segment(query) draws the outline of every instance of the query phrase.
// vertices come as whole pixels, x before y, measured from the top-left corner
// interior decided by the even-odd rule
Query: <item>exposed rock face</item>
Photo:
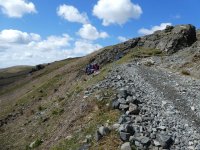
[[[190,46],[197,41],[197,37],[200,38],[200,34],[199,29],[196,35],[196,30],[194,26],[189,24],[187,25],[179,25],[172,27],[174,26],[167,26],[165,30],[159,31],[157,31],[153,34],[141,37],[142,38],[134,38],[130,40],[120,44],[118,44],[112,47],[108,47],[99,53],[96,58],[95,61],[96,62],[100,64],[105,64],[119,59],[125,55],[125,54],[138,47],[152,49],[159,49],[163,51],[165,51],[169,53],[173,53]]]
[[[108,47],[106,48],[98,54],[97,55],[95,60],[91,60],[91,62],[95,62],[99,64],[106,64],[110,62],[114,62],[112,61],[117,60],[121,58],[133,48],[136,47],[140,39],[141,38],[135,38],[133,39],[132,39],[126,42],[119,44],[116,45],[112,47]]]
[[[171,53],[175,52],[183,48],[190,46],[197,40],[196,37],[196,30],[194,26],[190,25],[177,25],[179,26],[172,27],[168,27],[164,30],[155,32],[156,33],[146,36],[142,37],[138,43],[138,45],[147,48],[154,48],[166,51],[170,53]]]

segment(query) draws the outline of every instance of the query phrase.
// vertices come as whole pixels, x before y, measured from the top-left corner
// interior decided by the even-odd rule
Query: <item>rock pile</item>
[[[147,109],[142,108],[143,104],[139,101],[134,90],[132,89],[127,89],[123,88],[118,91],[117,99],[113,100],[112,105],[113,109],[118,109],[124,113],[120,118],[118,122],[120,126],[119,126],[118,130],[122,141],[127,142],[126,145],[130,144],[131,143],[135,145],[140,149],[147,149],[154,146],[158,147],[162,147],[164,149],[168,149],[174,142],[172,138],[172,136],[168,135],[165,131],[167,130],[165,126],[158,126],[157,124],[153,125],[154,116],[147,113],[145,112],[149,110]],[[138,94],[142,92],[138,91]]]

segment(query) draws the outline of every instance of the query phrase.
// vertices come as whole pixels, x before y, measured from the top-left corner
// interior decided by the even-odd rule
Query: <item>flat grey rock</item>
[[[158,141],[164,149],[166,149],[170,148],[170,147],[173,143],[173,139],[171,138],[172,137],[166,134],[157,134],[157,139]]]
[[[129,141],[129,139],[131,135],[130,133],[122,132],[120,132],[120,137],[122,141]]]
[[[121,150],[132,150],[131,147],[130,142],[125,142],[125,143],[121,145]]]
[[[99,133],[103,136],[105,136],[109,134],[110,133],[110,129],[108,127],[102,126],[101,126],[98,131],[99,131]]]

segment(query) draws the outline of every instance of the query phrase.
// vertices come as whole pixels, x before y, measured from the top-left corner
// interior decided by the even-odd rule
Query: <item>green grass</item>
[[[88,100],[92,102],[90,103],[95,103],[96,106],[98,106],[98,110],[93,110],[92,115],[92,119],[86,122],[83,121],[85,121],[84,119],[80,122],[83,124],[88,124],[84,126],[83,126],[82,130],[74,133],[71,139],[61,141],[59,144],[52,148],[52,150],[58,150],[73,149],[71,150],[78,149],[81,145],[81,141],[85,140],[85,137],[88,135],[92,135],[91,143],[93,147],[95,145],[98,143],[94,140],[94,134],[97,129],[97,126],[100,125],[105,124],[109,119],[109,124],[112,124],[118,120],[120,113],[119,111],[110,109],[110,107],[108,106],[106,106],[106,104],[111,102],[111,100],[110,99],[113,94],[113,91],[109,89],[105,92],[105,91],[102,93],[106,93],[107,97],[101,101],[98,101],[94,99]],[[118,136],[117,138],[119,139]]]
[[[92,84],[99,83],[97,82],[104,80],[102,79],[106,79],[105,78],[109,72],[112,68],[112,67],[114,64],[115,63],[111,63],[109,64],[108,64],[104,66],[102,66],[104,67],[100,69],[100,73],[96,75],[95,75],[90,79],[86,81],[85,86],[94,85]]]
[[[61,115],[64,111],[64,109],[59,108],[55,108],[57,109],[52,110],[52,115]]]
[[[166,53],[158,49],[154,49],[140,48],[134,48],[130,50],[130,52],[116,62],[118,64],[122,64],[127,62],[135,58],[142,58],[154,56],[164,56],[165,54]]]
[[[107,149],[112,150],[118,150],[122,143],[122,142],[119,137],[119,135],[117,131],[111,131],[111,133],[109,135],[105,136],[98,142],[93,143],[91,147],[90,146],[90,150],[97,150],[98,147],[98,150],[103,150]]]
[[[159,56],[164,53],[162,52],[164,51],[162,51],[158,49],[152,49],[142,48],[138,48],[133,51],[133,56],[136,57],[146,57],[155,56]]]
[[[10,105],[9,105],[4,109],[6,110],[2,112],[1,111],[0,116],[4,116],[4,115],[9,113],[10,112],[14,109],[14,105],[17,106],[23,106],[35,100],[44,99],[48,96],[49,91],[52,91],[59,86],[59,82],[62,80],[62,76],[60,75],[56,75],[56,76],[43,83],[40,83],[42,84],[36,87],[33,87],[33,89],[27,93],[17,100],[16,104]],[[39,92],[41,90],[44,92]],[[34,98],[31,97],[36,97]]]
[[[45,98],[48,94],[47,92],[54,89],[58,86],[58,82],[62,80],[62,76],[60,75],[56,75],[56,76],[45,82],[40,85],[41,86],[36,87],[31,91],[25,95],[20,99],[18,100],[17,104],[20,105],[24,105],[29,102],[31,101],[31,97],[34,96]],[[42,93],[38,91],[42,90],[43,91]]]
[[[66,93],[68,99],[69,98],[70,98],[77,94],[78,94],[84,90],[84,84],[82,84],[78,82],[74,85],[72,86],[71,87],[71,88],[66,91],[67,95]]]
[[[77,134],[75,135],[71,138],[60,143],[59,146],[52,148],[52,150],[67,150],[65,149],[72,150],[76,150],[80,147],[79,143],[75,142],[78,141],[79,135],[80,134]]]
[[[46,108],[40,105],[38,107],[39,112],[40,111],[42,111],[46,109]]]
[[[65,140],[63,141],[53,148],[51,149],[56,150],[64,150],[68,148],[73,150],[78,148],[82,145],[81,144],[80,142],[84,140],[87,134],[88,135],[92,135],[94,139],[94,134],[97,129],[97,125],[99,125],[104,124],[108,119],[110,123],[116,122],[119,116],[119,112],[111,110],[112,111],[99,111],[96,113],[91,121],[87,123],[86,127],[79,132],[74,134],[75,135],[71,138],[73,139]],[[96,142],[93,138],[92,140],[92,145],[95,145],[96,143]]]

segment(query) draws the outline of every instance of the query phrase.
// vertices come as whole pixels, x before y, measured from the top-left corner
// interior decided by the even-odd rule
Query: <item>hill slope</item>
[[[22,70],[23,74],[19,74],[15,80],[11,80],[10,84],[4,84],[0,89],[0,149],[77,149],[83,146],[92,149],[120,149],[121,144],[127,140],[119,139],[118,133],[114,130],[99,141],[96,141],[94,134],[102,124],[109,127],[118,122],[118,118],[125,113],[130,115],[126,117],[152,117],[151,124],[161,120],[163,122],[152,127],[145,123],[135,124],[129,120],[129,124],[140,126],[144,128],[144,132],[140,132],[134,135],[136,137],[141,135],[146,137],[146,143],[132,139],[131,145],[144,149],[148,145],[150,150],[155,148],[154,138],[149,135],[150,129],[165,126],[166,133],[171,133],[170,127],[170,123],[174,124],[174,119],[170,119],[169,114],[163,113],[173,106],[173,112],[179,111],[180,113],[174,114],[175,118],[182,118],[177,120],[176,124],[189,124],[184,130],[188,135],[186,136],[191,136],[194,130],[198,130],[198,116],[200,108],[195,107],[199,105],[197,98],[199,95],[195,88],[199,86],[199,69],[200,43],[198,33],[193,25],[180,25],[173,27],[168,27],[162,31],[158,31],[151,35],[132,39],[126,42],[104,48],[90,55],[80,58],[68,59],[47,65],[43,69],[30,73],[30,68]],[[135,116],[126,111],[129,106],[121,111],[111,109],[112,100],[116,98],[117,90],[130,86],[132,89],[139,90],[139,96],[136,91],[131,97],[137,96],[139,101],[145,104],[141,106],[137,104],[141,112]],[[84,74],[85,66],[90,63],[98,63],[101,67],[100,74],[88,76]],[[179,138],[179,143],[172,146],[172,149],[183,148],[190,146],[196,146],[199,141],[194,138],[189,141]],[[178,136],[185,136],[178,130],[179,126],[175,125],[174,133]],[[169,108],[162,108],[160,102],[163,98],[167,105],[169,102]],[[146,106],[150,107],[146,113],[141,113]],[[159,114],[155,116],[149,116],[149,112]],[[119,125],[127,124],[127,121],[121,121]],[[185,94],[178,92],[186,90]],[[159,137],[159,132],[153,135]],[[180,98],[183,102],[175,101]],[[3,83],[5,77],[0,79]],[[150,99],[149,103],[144,99]],[[198,131],[194,135],[199,136]],[[173,142],[177,138],[173,136]],[[157,147],[163,147],[161,143]],[[10,75],[15,76],[16,72]],[[187,99],[192,99],[192,101],[187,101]],[[171,122],[166,125],[166,121]],[[190,124],[191,120],[195,124]],[[192,140],[193,144],[189,144]],[[126,101],[125,104],[130,104]],[[184,145],[179,144],[184,142]],[[4,73],[0,72],[0,75]]]

